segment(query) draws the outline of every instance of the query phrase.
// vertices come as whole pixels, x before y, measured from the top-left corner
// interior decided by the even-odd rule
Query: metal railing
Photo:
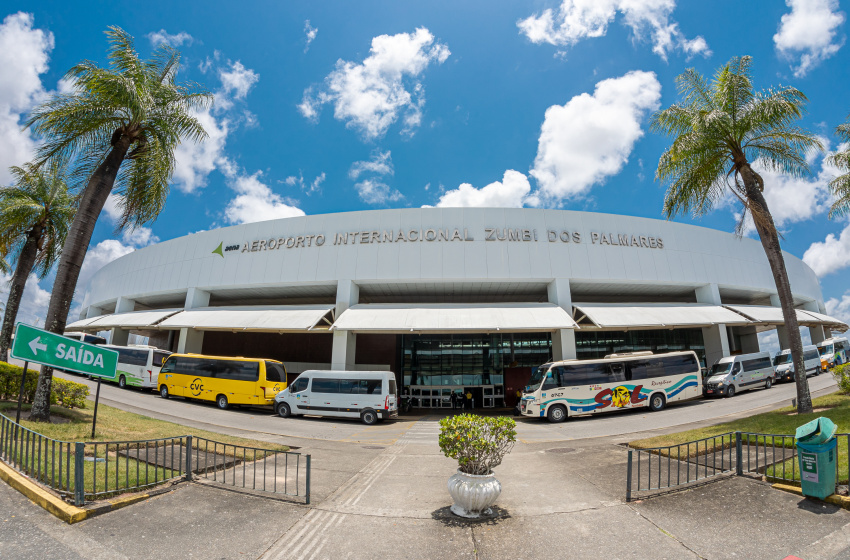
[[[22,474],[48,487],[65,499],[80,507],[90,501],[125,493],[143,490],[182,479],[189,481],[200,478],[234,487],[304,499],[310,504],[311,456],[294,452],[235,445],[196,437],[190,435],[146,440],[95,442],[75,442],[54,440],[25,427],[0,414],[0,459]]]
[[[203,438],[195,438],[194,455],[191,459],[192,470],[200,478],[228,486],[304,498],[306,504],[310,504],[310,492],[311,456],[289,451],[280,451],[229,444]]]
[[[771,482],[782,482],[800,485],[800,476],[794,436],[790,435],[737,432],[729,432],[680,444],[641,449],[629,449],[627,461],[626,501],[630,501],[636,493],[645,493],[642,497],[705,481],[724,475],[758,475]],[[836,486],[850,482],[850,458],[847,453],[850,446],[850,434],[836,434],[839,441],[836,459]],[[843,455],[846,472],[839,473]]]

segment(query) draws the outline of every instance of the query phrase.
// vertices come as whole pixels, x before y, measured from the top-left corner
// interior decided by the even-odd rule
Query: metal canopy
[[[721,306],[702,304],[651,304],[633,305],[611,304],[586,304],[574,303],[579,324],[585,318],[598,328],[621,330],[682,327],[704,327],[718,324],[745,325],[752,323],[748,319]]]
[[[191,328],[201,330],[263,332],[295,332],[327,330],[333,321],[332,312],[334,305],[320,305],[274,306],[261,307],[251,306],[221,307],[209,307],[184,310],[168,318],[156,326],[161,329]]]
[[[552,303],[518,303],[456,304],[442,303],[438,304],[357,304],[344,311],[337,319],[331,329],[362,332],[398,333],[421,332],[449,333],[462,332],[535,332],[577,328],[576,324],[564,309]]]
[[[77,321],[66,326],[66,331],[77,330],[90,330],[97,331],[115,328],[134,329],[151,328],[155,328],[158,323],[164,319],[178,313],[181,309],[159,309],[157,310],[150,310],[121,313],[101,316],[96,318]]]
[[[726,307],[759,323],[767,325],[784,325],[785,322],[781,307],[765,306],[741,305],[727,305]],[[844,331],[848,329],[848,325],[838,319],[819,313],[807,310],[795,309],[798,324],[802,326],[824,326],[833,330]]]

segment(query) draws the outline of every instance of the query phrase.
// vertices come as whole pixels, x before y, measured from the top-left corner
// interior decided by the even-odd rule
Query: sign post
[[[24,361],[27,365],[31,362],[62,370],[76,372],[99,378],[95,404],[92,436],[93,438],[96,419],[100,384],[101,379],[115,379],[118,355],[115,350],[79,341],[18,322],[10,355],[14,358]],[[23,375],[25,379],[26,368]],[[21,394],[23,393],[23,380]]]
[[[20,418],[22,405],[23,393],[25,389],[25,383],[29,362],[24,362],[18,400],[17,407],[16,419],[16,423],[19,424],[20,422]]]

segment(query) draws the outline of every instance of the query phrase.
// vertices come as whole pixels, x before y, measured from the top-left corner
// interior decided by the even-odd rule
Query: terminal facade
[[[593,358],[616,352],[694,350],[705,367],[726,355],[759,351],[758,332],[777,328],[781,347],[789,347],[772,275],[760,242],[724,232],[667,221],[599,213],[532,209],[425,208],[352,212],[279,219],[201,232],[140,249],[103,266],[87,287],[79,320],[69,322],[67,331],[110,332],[111,342],[125,345],[131,333],[149,338],[151,344],[173,351],[278,359],[285,363],[291,379],[305,369],[390,369],[401,385],[427,407],[448,406],[451,391],[471,392],[483,407],[510,405],[535,366],[552,359]],[[848,326],[826,315],[817,275],[800,259],[784,253],[800,325],[809,328],[813,344]]]

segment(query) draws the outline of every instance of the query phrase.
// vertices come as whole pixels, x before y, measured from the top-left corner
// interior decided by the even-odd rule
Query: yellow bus
[[[231,405],[264,405],[273,406],[275,395],[287,387],[285,366],[279,361],[254,358],[211,356],[196,354],[171,354],[162,364],[158,381],[160,397],[179,396],[190,399],[215,401],[219,409],[226,409]]]

